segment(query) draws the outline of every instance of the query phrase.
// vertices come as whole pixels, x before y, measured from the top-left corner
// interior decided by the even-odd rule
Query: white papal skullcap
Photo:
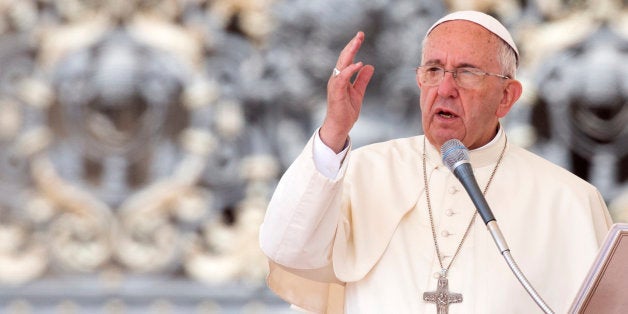
[[[499,37],[503,40],[514,50],[518,64],[519,58],[519,53],[515,43],[507,29],[498,20],[487,14],[476,11],[459,11],[448,14],[433,24],[427,32],[425,36],[427,37],[435,27],[447,21],[460,20],[466,20],[478,24]]]

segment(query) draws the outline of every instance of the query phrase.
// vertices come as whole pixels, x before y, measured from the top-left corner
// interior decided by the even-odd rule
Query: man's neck
[[[470,151],[477,151],[482,150],[488,147],[489,147],[497,142],[502,134],[503,130],[499,124],[498,123],[497,130],[494,136],[489,142],[478,148],[473,149]]]

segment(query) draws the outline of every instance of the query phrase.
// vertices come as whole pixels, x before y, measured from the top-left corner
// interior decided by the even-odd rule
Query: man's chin
[[[452,132],[440,132],[429,137],[428,135],[428,139],[435,147],[439,148],[447,141],[451,139],[457,139],[462,140],[462,136],[458,133]]]

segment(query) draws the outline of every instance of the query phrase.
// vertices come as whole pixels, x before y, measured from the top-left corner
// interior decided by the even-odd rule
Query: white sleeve
[[[261,249],[268,258],[277,263],[284,266],[297,269],[313,269],[327,266],[330,262],[332,246],[340,216],[340,212],[342,193],[342,184],[347,165],[346,161],[336,171],[335,178],[331,179],[321,173],[317,168],[314,161],[314,143],[316,136],[312,136],[305,148],[283,175],[277,186],[268,206],[264,220],[260,228],[259,239]],[[349,158],[349,152],[345,159]]]
[[[313,157],[316,168],[319,171],[329,179],[335,179],[337,176],[342,162],[346,155],[350,145],[348,140],[343,150],[337,154],[330,148],[324,144],[320,137],[319,129],[315,132],[313,146]]]

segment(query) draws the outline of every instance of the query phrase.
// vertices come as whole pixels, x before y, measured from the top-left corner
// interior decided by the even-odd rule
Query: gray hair
[[[500,38],[498,51],[497,52],[502,74],[511,78],[514,79],[516,75],[517,66],[518,64],[516,56],[514,50],[504,41]]]

